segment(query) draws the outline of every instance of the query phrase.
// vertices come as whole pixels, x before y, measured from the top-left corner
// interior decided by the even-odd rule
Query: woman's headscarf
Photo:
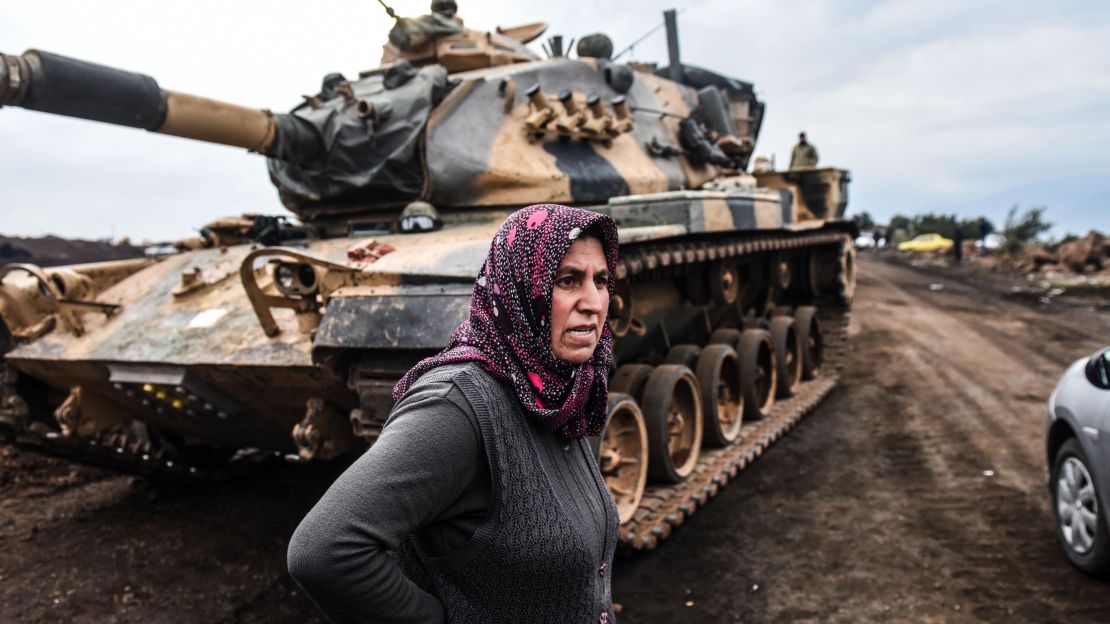
[[[552,353],[550,319],[555,274],[567,250],[584,231],[599,232],[610,276],[610,296],[616,271],[618,241],[616,225],[611,218],[594,212],[560,205],[543,204],[527,207],[511,214],[498,229],[471,296],[468,319],[455,330],[445,351],[421,361],[404,375],[394,389],[393,398],[397,402],[421,375],[438,366],[473,361],[495,378],[512,385],[525,411],[569,440],[603,433],[607,412],[607,377],[613,362],[612,336],[606,322],[592,358],[578,366],[559,359]]]

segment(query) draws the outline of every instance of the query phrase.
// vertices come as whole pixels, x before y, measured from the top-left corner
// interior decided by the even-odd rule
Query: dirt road
[[[1045,400],[1065,365],[1110,340],[1110,313],[1058,297],[1045,307],[1029,297],[1011,296],[1006,283],[962,273],[930,272],[866,260],[863,264],[843,384],[832,397],[653,553],[617,560],[613,588],[624,608],[620,622],[912,622],[1110,621],[1110,584],[1087,580],[1065,562],[1052,533],[1044,474],[1042,423]],[[285,542],[295,524],[336,474],[337,467],[283,467],[207,489],[168,486],[66,465],[3,448],[0,459],[0,622],[303,622],[323,621],[284,573]]]
[[[954,622],[1110,621],[1110,584],[1088,581],[1065,562],[1052,532],[1045,480],[1042,422],[1047,397],[1066,364],[1110,340],[1110,318],[1103,312],[1066,307],[1034,308],[1002,298],[990,284],[973,284],[881,263],[864,261],[853,317],[852,346],[841,388],[788,437],[774,447],[657,553],[620,562],[615,579],[618,598],[627,605],[622,622],[850,622],[873,621]]]

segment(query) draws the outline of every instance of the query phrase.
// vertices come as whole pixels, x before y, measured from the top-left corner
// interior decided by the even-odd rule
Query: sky
[[[1110,229],[1110,5],[1095,1],[955,0],[573,0],[557,3],[522,0],[457,0],[468,27],[486,29],[546,20],[550,33],[576,37],[595,31],[607,32],[619,50],[661,22],[663,9],[678,8],[682,60],[753,82],[768,111],[756,151],[785,166],[798,131],[805,130],[825,163],[852,171],[849,213],[867,211],[881,223],[896,213],[942,212],[972,218],[983,215],[1000,225],[1010,207],[1045,206],[1056,235]],[[277,111],[289,110],[305,93],[315,93],[324,74],[338,70],[350,77],[376,65],[391,21],[375,0],[144,2],[121,0],[39,0],[0,7],[0,51],[11,54],[38,48],[154,76],[164,88]],[[249,212],[284,214],[261,158],[237,149],[9,108],[0,109],[0,234],[168,241],[185,237],[217,217]],[[625,58],[666,63],[666,40],[661,30],[640,43]],[[424,0],[394,0],[393,7],[404,16],[427,12]]]

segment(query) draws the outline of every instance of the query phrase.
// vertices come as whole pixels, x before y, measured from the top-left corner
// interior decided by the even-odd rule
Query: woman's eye
[[[609,278],[605,276],[599,276],[595,278],[595,284],[599,286],[608,286],[609,282]]]
[[[565,276],[558,279],[556,283],[562,287],[571,287],[575,285],[575,280],[573,276]]]

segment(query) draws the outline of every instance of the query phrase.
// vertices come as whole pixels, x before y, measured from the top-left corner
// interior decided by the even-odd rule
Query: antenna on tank
[[[683,71],[680,59],[680,53],[677,26],[677,13],[673,8],[664,12],[664,20],[666,27],[668,49],[669,71],[671,80],[678,82],[682,82],[683,76]]]
[[[625,54],[633,50],[635,46],[642,42],[653,34],[666,26],[666,21],[657,24],[649,30],[613,56],[612,60],[616,60]],[[686,9],[677,10],[677,14],[683,13]]]
[[[378,0],[379,4],[384,8],[388,15],[390,17],[396,20],[400,19],[394,10],[382,0]]]
[[[560,57],[564,55],[563,44],[563,37],[560,35],[553,35],[548,40],[544,47],[548,52],[549,57]]]

